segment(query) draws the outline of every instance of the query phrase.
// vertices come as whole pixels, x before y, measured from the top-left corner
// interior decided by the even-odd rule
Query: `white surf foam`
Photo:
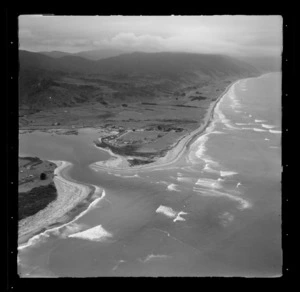
[[[193,178],[185,177],[177,177],[177,180],[181,182],[183,182],[192,183],[194,179]]]
[[[183,215],[187,215],[188,213],[181,211],[177,214],[177,215],[175,219],[174,218],[173,222],[180,221],[187,221],[185,219],[180,216]]]
[[[89,210],[93,208],[97,207],[97,205],[102,199],[103,198],[98,198],[94,200],[89,206],[88,210]]]
[[[220,181],[212,179],[199,178],[195,184],[198,185],[200,185],[206,187],[212,188],[216,188],[218,189],[222,187],[220,183]]]
[[[205,143],[208,139],[209,138],[205,135],[204,135],[198,139],[197,142],[200,142],[200,145],[198,145],[198,148],[195,154],[197,158],[201,158],[204,154],[206,150]]]
[[[68,237],[74,238],[78,238],[86,240],[97,241],[105,241],[107,238],[112,237],[112,233],[111,233],[107,231],[100,225],[98,225],[87,230],[77,233],[69,235]]]
[[[238,174],[237,172],[231,171],[220,171],[220,175],[221,177],[230,176]]]
[[[279,130],[269,130],[270,133],[279,134],[281,134],[283,132]]]
[[[219,165],[219,163],[211,159],[211,157],[207,156],[201,159],[207,164],[211,165],[215,167],[218,167]]]
[[[169,184],[167,187],[167,190],[171,191],[175,191],[179,192],[181,191],[177,189],[177,187],[178,185],[171,183],[173,184]]]
[[[158,209],[157,208],[156,213],[161,213],[169,217],[174,217],[176,216],[176,212],[171,208],[166,206],[160,205]]]
[[[248,125],[252,123],[250,123],[234,123],[237,125]]]
[[[198,192],[199,193],[203,196],[220,197],[225,197],[232,200],[239,202],[240,206],[239,207],[240,210],[246,209],[251,207],[251,203],[248,201],[240,197],[226,193],[215,190],[209,190],[201,188],[198,188],[194,187],[194,192]]]
[[[266,120],[263,120],[255,119],[255,122],[258,123],[262,122],[266,122]]]
[[[22,245],[18,246],[18,250],[22,250],[26,248],[31,246],[36,245],[39,243],[42,243],[46,241],[49,236],[50,235],[46,232],[39,234],[29,239],[27,243]]]
[[[211,166],[214,167],[220,167],[219,163],[211,159],[211,157],[207,156],[203,157],[202,158],[202,159],[205,163],[205,165],[202,171],[213,173],[217,173],[220,172],[216,170],[211,168]]]
[[[71,221],[64,224],[60,226],[49,229],[40,234],[36,235],[29,239],[27,243],[20,246],[18,246],[18,250],[21,250],[25,248],[45,242],[50,235],[51,234],[59,236],[65,236],[60,233],[60,230],[66,227],[67,227],[67,230],[72,230],[72,228],[75,230],[80,230],[78,229],[83,228],[83,225],[81,225],[74,223],[77,220],[97,205],[99,201],[103,199],[106,195],[105,190],[100,188],[94,185],[95,189],[95,194],[99,194],[102,190],[101,196],[93,201],[88,207],[88,208],[81,213],[77,216]],[[66,231],[67,233],[70,231]]]
[[[261,124],[262,127],[269,129],[270,129],[277,127],[273,125]]]
[[[76,233],[77,233],[85,229],[89,228],[89,226],[85,224],[84,224],[73,223],[68,225],[63,228],[60,228],[63,230],[56,230],[55,235],[56,235],[62,238],[66,238],[70,235]]]
[[[148,255],[144,260],[140,260],[145,263],[146,262],[151,261],[149,260],[161,259],[165,259],[171,257],[167,255],[163,255],[157,254],[158,255],[152,254]]]
[[[133,175],[126,175],[128,176],[124,175],[122,177],[126,178],[139,177],[141,177],[137,174]]]
[[[249,130],[253,131],[253,128],[247,128],[243,127],[240,129],[245,130]]]
[[[266,130],[258,128],[253,128],[254,131],[259,132],[266,132]]]
[[[219,173],[219,171],[211,168],[210,165],[211,164],[206,163],[202,171],[212,173]]]
[[[220,102],[216,107],[215,112],[217,116],[217,119],[229,129],[239,129],[231,125],[230,120],[226,118],[224,114],[223,114],[219,108]]]

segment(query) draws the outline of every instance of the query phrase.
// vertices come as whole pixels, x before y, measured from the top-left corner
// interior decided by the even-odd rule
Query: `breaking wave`
[[[222,192],[215,190],[206,190],[208,189],[194,187],[194,192],[198,192],[199,193],[203,196],[218,197],[223,197],[236,201],[240,204],[239,209],[243,210],[244,209],[250,208],[252,206],[250,202],[240,197],[230,194],[223,192]]]
[[[91,228],[84,231],[69,235],[68,237],[71,238],[79,238],[81,239],[95,241],[100,242],[104,241],[108,238],[112,237],[113,236],[112,233],[109,232],[104,229],[101,225],[97,225],[97,226]]]
[[[269,130],[270,133],[279,134],[283,133],[282,132],[281,130]]]

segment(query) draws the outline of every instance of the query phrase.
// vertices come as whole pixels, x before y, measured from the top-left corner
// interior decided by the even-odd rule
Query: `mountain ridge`
[[[186,88],[201,84],[208,84],[217,83],[228,78],[238,78],[253,77],[261,73],[256,68],[242,61],[226,56],[214,54],[204,54],[173,52],[160,52],[156,53],[136,52],[128,53],[117,56],[95,61],[72,55],[63,56],[55,58],[36,53],[19,50],[19,102],[21,106],[28,106],[32,108],[41,108],[65,106],[73,106],[84,102],[97,101],[104,104],[118,103],[122,101],[131,102],[140,100],[147,101],[150,96],[155,97],[169,95],[174,98],[174,93],[184,87]]]
[[[114,71],[122,71],[128,73],[133,71],[144,72],[155,72],[177,70],[202,70],[206,72],[213,71],[219,71],[223,73],[229,72],[240,73],[257,73],[260,71],[251,65],[244,62],[224,55],[208,54],[185,53],[177,52],[164,52],[152,53],[138,52],[128,53],[117,56],[95,61],[89,60],[78,56],[70,55],[54,58],[39,53],[35,53],[21,50],[19,52],[20,67],[34,67],[45,70],[70,71],[84,72],[105,74]]]

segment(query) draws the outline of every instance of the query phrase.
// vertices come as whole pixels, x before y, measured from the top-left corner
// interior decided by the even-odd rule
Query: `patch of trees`
[[[128,145],[120,147],[117,147],[110,144],[106,142],[102,140],[101,142],[97,141],[95,141],[96,146],[99,147],[107,149],[109,149],[114,153],[120,155],[129,155],[127,156],[133,155],[133,154],[137,149],[138,147],[134,145]]]
[[[45,180],[47,177],[48,176],[44,173],[41,173],[40,176],[40,180]]]
[[[25,167],[26,167],[30,165],[31,167],[34,166],[35,166],[42,163],[43,161],[37,157],[23,157],[19,159],[24,160],[30,161],[22,166]]]
[[[157,128],[157,130],[167,132],[169,132],[173,130],[176,132],[182,132],[183,130],[183,128],[180,128],[168,125],[158,125]]]
[[[27,192],[21,193],[18,194],[18,203],[19,207],[18,214],[18,220],[21,220],[27,217],[31,216],[35,214],[41,210],[47,207],[48,204],[57,198],[57,192],[55,187],[52,183],[46,186],[42,186],[35,188]]]
[[[149,160],[133,159],[128,159],[129,164],[130,166],[141,165],[148,164],[154,162],[154,160]]]
[[[199,96],[191,96],[191,101],[198,100],[205,100],[206,98],[207,97]]]
[[[183,105],[173,105],[177,107],[182,107],[195,108],[195,106]]]
[[[154,103],[143,102],[140,104],[147,105],[156,105],[158,104]]]

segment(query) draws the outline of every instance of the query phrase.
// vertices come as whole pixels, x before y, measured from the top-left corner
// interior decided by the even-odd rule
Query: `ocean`
[[[68,172],[69,176],[80,183],[97,185],[105,189],[103,197],[78,219],[67,225],[35,237],[30,246],[19,250],[18,269],[21,277],[90,277],[113,276],[228,276],[271,277],[280,276],[282,272],[281,219],[281,73],[269,73],[256,78],[243,79],[235,83],[222,98],[215,108],[212,121],[203,133],[196,138],[176,162],[167,166],[132,172],[96,171],[89,166],[94,162],[107,159],[110,155],[93,146],[92,141],[97,135],[93,130],[68,137],[37,132],[20,135],[20,153],[48,159],[71,161],[74,165]]]

